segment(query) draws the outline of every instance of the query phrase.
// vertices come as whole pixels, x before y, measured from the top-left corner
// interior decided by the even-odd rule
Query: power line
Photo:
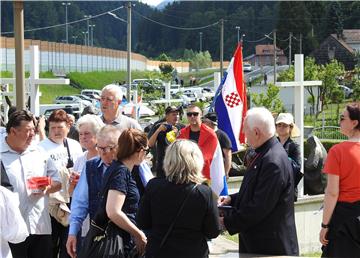
[[[183,30],[198,30],[208,28],[216,25],[219,24],[219,21],[215,22],[215,23],[204,26],[198,27],[179,27],[166,24],[153,20],[145,16],[134,10],[133,12],[143,18],[147,20],[162,26],[174,29]]]
[[[245,42],[250,43],[254,43],[262,41],[265,39],[267,39],[267,37],[262,37],[264,38],[261,38],[257,40],[242,40]]]
[[[24,30],[24,32],[29,32],[42,30],[54,28],[63,26],[77,23],[89,20],[105,15],[107,15],[108,12],[113,12],[118,10],[124,8],[124,6],[119,6],[121,7],[118,7],[109,11],[104,12],[96,15],[91,15],[93,16],[89,17],[74,21],[66,23],[58,24],[50,26],[48,26],[37,28]],[[8,34],[12,34],[15,32],[13,31],[11,32],[4,32],[0,33],[3,35]]]

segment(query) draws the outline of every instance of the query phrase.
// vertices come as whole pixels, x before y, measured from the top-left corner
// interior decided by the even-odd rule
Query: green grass
[[[122,82],[127,80],[127,71],[116,71],[98,72],[93,72],[82,73],[78,72],[72,72],[66,75],[70,78],[71,82],[81,88],[85,89],[102,89],[105,85],[110,84],[116,82]],[[156,78],[160,77],[160,73],[155,72],[143,71],[132,71],[131,75],[132,79],[147,78]]]
[[[227,239],[237,243],[239,242],[238,235],[238,234],[231,235],[227,232],[224,232],[223,235]]]
[[[179,73],[178,76],[182,79],[184,80],[184,86],[190,86],[189,83],[190,77],[193,76],[198,79],[202,79],[201,78],[212,74],[215,72],[219,71],[219,69],[209,69],[207,70],[195,71],[184,73]],[[200,83],[208,82],[205,80],[206,81],[201,80]],[[212,77],[209,81],[213,80],[213,78]]]
[[[316,252],[314,253],[309,253],[299,255],[302,257],[321,257],[322,252],[321,254],[321,252]]]

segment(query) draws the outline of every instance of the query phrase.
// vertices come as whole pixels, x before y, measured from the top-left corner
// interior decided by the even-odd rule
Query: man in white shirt
[[[19,194],[20,210],[21,214],[25,221],[30,236],[23,242],[16,244],[10,244],[13,257],[46,258],[51,257],[51,228],[50,217],[48,213],[48,194],[61,190],[61,184],[58,172],[50,158],[36,146],[31,144],[32,140],[35,135],[35,127],[33,115],[24,109],[13,113],[10,117],[6,128],[7,132],[7,136],[1,139],[1,156],[4,167],[15,192]],[[51,181],[50,185],[42,187],[35,192],[28,187],[27,180],[33,177],[46,177],[50,177]]]
[[[19,243],[25,241],[29,234],[28,233],[27,227],[19,209],[19,201],[15,193],[13,193],[4,187],[0,185],[0,257],[5,258],[13,258],[7,242],[15,243]]]

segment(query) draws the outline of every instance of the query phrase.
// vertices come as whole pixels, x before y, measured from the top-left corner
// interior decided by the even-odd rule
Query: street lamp
[[[241,45],[243,42],[243,38],[247,35],[243,34],[242,34],[240,39]]]
[[[85,45],[89,46],[90,45],[89,42],[89,21],[92,16],[90,15],[84,15],[84,18],[87,18],[87,36],[88,34],[87,40],[87,44]]]
[[[78,36],[72,36],[72,37],[74,40],[74,45],[76,45],[76,38],[77,40]]]
[[[70,7],[71,3],[67,2],[62,2],[62,5],[65,6],[65,16],[66,32],[66,44],[68,44],[68,13],[67,9],[69,5]]]
[[[87,43],[87,36],[88,32],[86,31],[82,31],[82,33],[84,36],[84,44],[86,47]]]
[[[116,19],[121,21],[125,23],[127,23],[127,74],[127,95],[126,97],[129,102],[130,102],[130,98],[131,80],[131,2],[129,2],[127,6],[128,10],[127,15],[127,21],[119,17],[115,14],[111,12],[108,12],[109,15]]]
[[[90,32],[91,42],[90,43],[92,47],[93,47],[94,36],[93,38],[94,34],[93,36],[94,28],[94,27],[97,25],[93,24],[88,26],[90,26],[90,30],[91,34]]]
[[[204,33],[200,32],[199,31],[200,39],[200,54],[202,51],[202,34]]]
[[[236,26],[235,28],[237,31],[237,41],[239,44],[240,38],[240,26]]]

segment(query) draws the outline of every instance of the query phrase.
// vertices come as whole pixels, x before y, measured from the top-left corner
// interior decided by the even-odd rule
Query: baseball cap
[[[290,125],[293,127],[291,131],[291,136],[292,138],[301,136],[300,135],[300,131],[299,129],[294,122],[294,118],[292,114],[290,113],[280,113],[276,119],[275,122],[275,124],[283,123],[289,125]]]
[[[204,120],[207,119],[211,121],[214,125],[215,125],[219,124],[217,123],[218,121],[217,114],[214,112],[210,112],[206,114],[203,118]]]
[[[168,113],[175,112],[179,112],[179,109],[175,106],[169,106],[165,109],[165,113],[167,116]]]

